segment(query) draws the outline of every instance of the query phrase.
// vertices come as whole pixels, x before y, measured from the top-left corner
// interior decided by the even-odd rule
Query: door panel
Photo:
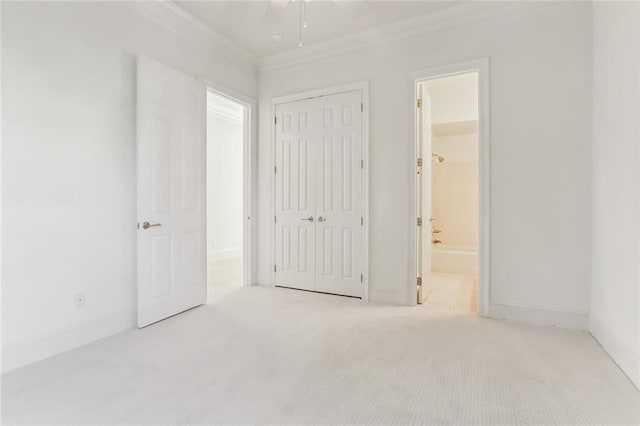
[[[361,161],[362,157],[362,96],[360,90],[278,105],[276,109],[276,228],[276,274],[275,285],[360,297],[365,293],[361,280],[362,266],[362,231],[363,187]]]
[[[149,58],[139,57],[138,62],[138,154],[137,158],[138,178],[138,326],[142,327],[204,303],[206,299],[205,221],[205,170],[206,146],[205,133],[206,89],[202,83]],[[144,229],[143,222],[160,225]]]
[[[431,169],[432,161],[431,138],[431,100],[420,82],[418,88],[418,99],[421,99],[421,105],[416,112],[418,142],[417,140],[417,158],[422,158],[422,166],[418,167],[417,182],[417,217],[422,219],[422,225],[417,227],[417,248],[418,252],[417,259],[417,276],[421,278],[421,283],[418,287],[417,298],[417,303],[423,303],[430,291],[431,277],[431,256],[432,240],[431,182],[432,176]]]
[[[321,184],[316,189],[319,202],[316,210],[318,235],[323,235],[317,241],[317,264],[322,266],[316,278],[316,291],[362,297],[365,290],[361,281],[362,265],[362,199],[363,188],[361,163],[362,155],[362,131],[361,92],[357,91],[323,97],[317,99],[324,114],[324,126],[319,129],[322,142],[322,151],[318,157],[321,161],[316,168]]]
[[[310,127],[314,105],[312,101],[304,101],[299,103],[280,105],[276,108],[276,186],[276,249],[275,258],[277,267],[276,278],[276,285],[311,290],[315,288],[315,255],[314,200],[312,192],[314,175],[311,150],[312,134]]]

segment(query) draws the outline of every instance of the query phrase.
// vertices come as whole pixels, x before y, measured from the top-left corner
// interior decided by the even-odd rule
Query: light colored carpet
[[[249,287],[225,296],[217,301],[140,330],[131,330],[4,375],[2,394],[3,421],[7,423],[259,423],[477,424],[498,425],[535,424],[640,424],[640,394],[588,333],[502,322],[423,307],[385,306],[342,297],[275,288]]]

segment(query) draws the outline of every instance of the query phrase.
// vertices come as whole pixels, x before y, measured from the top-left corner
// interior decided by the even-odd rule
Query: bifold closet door
[[[362,152],[362,95],[360,90],[277,105],[275,121],[275,174],[275,281],[276,285],[315,291],[360,297],[365,293],[362,278],[362,213],[363,209]]]
[[[362,154],[362,113],[361,108],[362,96],[360,91],[317,98],[321,121],[316,140],[316,180],[315,191],[317,223],[316,228],[316,291],[360,297],[364,294],[361,278],[362,270],[362,224],[363,198],[362,179],[363,171],[361,166]]]
[[[315,291],[315,200],[313,192],[315,181],[313,159],[314,128],[318,126],[317,107],[314,99],[276,106],[275,187],[275,257],[275,269],[276,285]]]

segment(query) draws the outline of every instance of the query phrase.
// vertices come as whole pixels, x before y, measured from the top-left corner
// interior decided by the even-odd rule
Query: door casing
[[[249,286],[255,284],[254,250],[255,220],[251,219],[256,217],[253,210],[254,200],[258,197],[254,192],[255,186],[253,180],[257,174],[253,172],[254,164],[257,164],[255,150],[255,130],[256,125],[254,112],[256,107],[256,101],[217,84],[201,76],[197,77],[207,85],[207,91],[226,98],[241,105],[244,109],[243,118],[243,237],[243,279],[242,286]]]
[[[362,300],[367,301],[369,297],[369,198],[369,81],[357,82],[287,95],[272,98],[270,118],[273,122],[277,105],[318,97],[356,91],[361,91],[363,107],[362,116],[362,139],[363,179],[362,198],[363,218],[362,267],[364,294]],[[271,217],[276,216],[276,208],[275,173],[271,172]],[[276,129],[273,125],[271,135],[271,150],[272,154],[271,169],[274,171],[276,155]],[[271,220],[271,239],[272,243],[271,258],[271,265],[275,265],[275,252],[276,230],[275,223]],[[272,268],[271,277],[271,285],[275,286],[276,281],[275,272]]]
[[[428,80],[471,72],[478,72],[478,171],[479,199],[478,212],[479,216],[478,237],[478,316],[489,317],[490,279],[490,126],[489,57],[462,62],[443,65],[414,72],[409,75],[409,91],[412,95],[410,101],[410,132],[413,148],[408,169],[410,174],[409,183],[411,193],[408,222],[409,248],[410,257],[408,262],[407,305],[416,305],[417,240],[416,223],[417,200],[415,175],[417,160],[417,142],[416,101],[418,97],[418,83]]]

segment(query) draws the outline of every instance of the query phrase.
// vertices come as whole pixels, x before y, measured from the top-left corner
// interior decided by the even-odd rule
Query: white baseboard
[[[2,373],[16,369],[53,356],[131,328],[135,327],[135,314],[131,312],[123,312],[116,314],[96,319],[86,323],[52,332],[45,335],[22,342],[7,345],[3,343],[2,354]]]
[[[620,368],[625,373],[638,389],[640,389],[640,349],[635,349],[629,344],[617,336],[600,318],[592,315],[590,319],[590,326],[589,330],[591,334]]]
[[[588,330],[589,326],[589,314],[581,312],[562,311],[545,308],[499,303],[490,303],[489,312],[489,317],[495,319],[501,319],[537,325],[551,326],[568,329],[584,331]]]
[[[405,306],[410,305],[407,299],[407,295],[401,292],[396,291],[382,290],[375,288],[370,287],[368,295],[368,301],[371,302],[381,303],[395,305],[400,305]]]
[[[207,254],[207,260],[208,262],[220,260],[235,257],[241,257],[243,254],[243,250],[240,246],[239,248],[224,249],[224,250],[209,251]]]

